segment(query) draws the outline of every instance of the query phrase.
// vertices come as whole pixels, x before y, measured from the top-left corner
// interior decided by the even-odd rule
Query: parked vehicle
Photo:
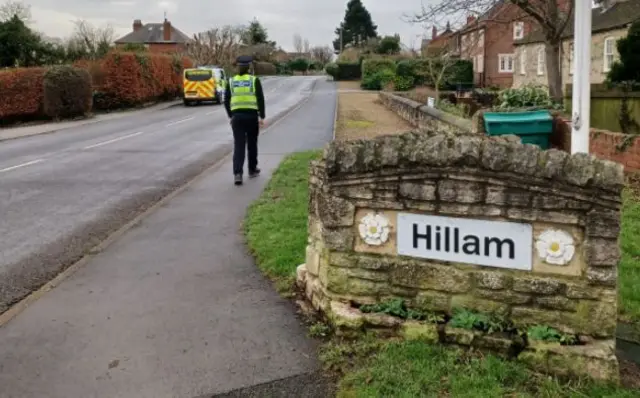
[[[217,80],[213,69],[201,68],[184,69],[183,79],[184,101],[185,106],[188,106],[192,104],[198,104],[204,101],[210,101],[218,104],[222,103],[222,98],[219,94]]]

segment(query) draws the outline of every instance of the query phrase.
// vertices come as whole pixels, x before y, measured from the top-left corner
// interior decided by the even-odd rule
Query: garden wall
[[[392,110],[412,125],[421,129],[433,131],[448,132],[454,133],[463,132],[484,133],[484,127],[482,123],[481,114],[477,113],[475,117],[471,120],[461,118],[401,96],[386,92],[379,92],[379,100],[388,108]]]
[[[622,164],[627,172],[640,172],[640,136],[636,135],[618,133],[594,128],[590,132],[590,143],[589,148],[590,152],[596,156],[618,162]],[[571,121],[557,117],[554,120],[554,135],[552,138],[552,143],[556,148],[571,152]]]
[[[523,145],[508,138],[489,138],[481,135],[426,133],[379,137],[374,140],[330,143],[322,159],[312,164],[309,182],[309,240],[305,264],[298,269],[298,281],[315,308],[323,311],[336,327],[356,328],[388,326],[401,327],[405,335],[440,341],[471,344],[475,334],[459,336],[453,328],[443,327],[416,332],[420,322],[397,323],[360,312],[357,307],[399,297],[410,307],[451,316],[454,310],[462,308],[508,318],[516,327],[547,326],[579,337],[583,345],[544,347],[529,344],[517,357],[539,370],[563,374],[587,374],[595,378],[616,379],[617,361],[614,354],[617,311],[617,270],[620,254],[618,242],[623,174],[621,165],[583,154],[572,155],[558,150],[541,151],[537,146]]]

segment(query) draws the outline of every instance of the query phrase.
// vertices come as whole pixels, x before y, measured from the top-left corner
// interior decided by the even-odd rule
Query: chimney
[[[166,41],[171,41],[171,29],[172,31],[171,23],[165,18],[163,26],[163,40]]]
[[[437,36],[437,29],[434,25],[432,28],[432,40],[436,38]]]
[[[471,15],[470,14],[467,18],[467,25],[473,24],[476,20],[475,16]]]
[[[139,19],[135,19],[133,23],[133,31],[135,32],[142,28],[142,21]]]

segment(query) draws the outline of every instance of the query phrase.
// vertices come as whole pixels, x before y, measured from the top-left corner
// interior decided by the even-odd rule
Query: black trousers
[[[231,124],[233,132],[234,142],[233,165],[233,171],[234,175],[243,174],[246,150],[248,157],[248,168],[249,172],[256,170],[258,163],[258,148],[257,148],[259,129],[259,120],[257,115],[236,114],[232,116]]]

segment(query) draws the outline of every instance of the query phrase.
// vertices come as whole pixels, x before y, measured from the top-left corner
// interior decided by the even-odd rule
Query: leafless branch
[[[219,65],[224,67],[228,67],[232,65],[239,54],[241,47],[240,43],[244,32],[244,27],[236,26],[225,26],[220,28],[213,28],[206,31],[194,35],[193,40],[190,44],[187,51],[187,55],[200,65]]]
[[[3,3],[0,7],[0,22],[7,21],[16,16],[26,24],[31,23],[31,6],[21,1],[16,1],[8,0]]]

